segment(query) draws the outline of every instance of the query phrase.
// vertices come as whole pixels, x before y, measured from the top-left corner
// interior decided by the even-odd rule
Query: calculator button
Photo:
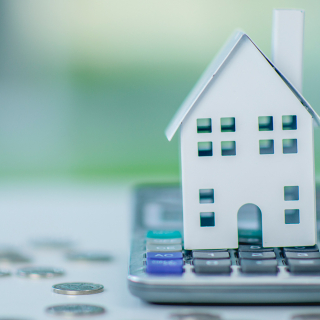
[[[320,253],[318,252],[285,252],[285,257],[288,259],[320,259]]]
[[[287,247],[283,248],[284,252],[319,252],[319,249],[317,245],[313,246],[309,246],[293,247]]]
[[[227,259],[230,257],[229,252],[215,252],[211,251],[205,252],[201,252],[193,251],[193,253],[192,254],[194,259]]]
[[[231,261],[226,259],[222,260],[213,260],[195,259],[193,263],[194,263],[194,268],[196,273],[207,274],[215,274],[230,273],[230,271]]]
[[[182,250],[182,246],[180,245],[159,245],[147,244],[146,247],[147,252],[164,252],[168,251],[173,252],[181,252]]]
[[[273,250],[273,248],[264,248],[260,245],[239,245],[239,251],[244,252],[272,252]]]
[[[316,272],[320,272],[320,260],[316,259],[317,260],[308,260],[288,259],[287,261],[289,268],[290,272],[294,273],[295,274],[302,274]]]
[[[165,245],[169,244],[169,245],[173,244],[171,245],[177,244],[181,244],[182,240],[181,238],[165,239],[149,238],[147,238],[147,242],[148,244]]]
[[[274,252],[239,252],[239,258],[241,259],[258,260],[273,259],[277,258],[276,257]]]
[[[145,237],[150,238],[164,239],[177,238],[182,238],[181,233],[178,231],[160,230],[156,230],[154,231],[148,231],[147,236]]]
[[[192,250],[192,252],[228,252],[228,249],[210,249],[212,250],[208,249],[210,250],[206,249],[202,250],[198,249],[199,250],[195,249],[197,250]]]
[[[182,274],[183,272],[183,262],[180,258],[176,260],[147,260],[146,272],[149,274]]]
[[[277,261],[275,260],[241,260],[241,268],[242,272],[247,273],[277,273]]]
[[[182,253],[180,252],[147,252],[147,256],[146,254],[147,259],[156,260],[169,260],[182,259],[183,257]]]

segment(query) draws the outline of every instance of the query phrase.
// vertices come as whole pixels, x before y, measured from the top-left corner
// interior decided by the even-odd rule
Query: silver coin
[[[59,294],[74,295],[83,295],[99,293],[103,291],[104,290],[104,286],[99,284],[80,282],[74,282],[72,283],[63,283],[57,284],[53,286],[53,290],[54,292]]]
[[[102,314],[106,312],[106,310],[102,307],[93,305],[81,304],[66,304],[64,305],[59,305],[48,307],[46,310],[46,312],[53,315],[70,316],[76,316],[95,315]]]
[[[171,313],[170,318],[173,318],[175,320],[219,320],[222,318],[218,315],[217,315],[206,313],[190,312],[192,313],[178,313],[172,314]]]
[[[25,267],[27,268],[22,268],[17,271],[17,275],[21,277],[34,278],[52,278],[58,276],[60,276],[64,274],[64,270],[60,269],[61,268],[43,267]]]
[[[97,262],[107,262],[113,259],[112,258],[108,253],[103,252],[87,251],[83,252],[71,252],[67,254],[67,259],[74,261],[78,261]]]
[[[0,262],[9,263],[26,263],[30,262],[30,259],[17,252],[13,251],[1,251],[0,254]]]
[[[11,273],[9,271],[5,270],[0,270],[0,277],[3,277],[11,275]],[[1,317],[0,319],[1,320]]]
[[[42,249],[64,249],[68,248],[72,246],[72,242],[71,241],[66,239],[52,238],[38,238],[40,239],[35,239],[31,241],[32,245],[37,248]]]

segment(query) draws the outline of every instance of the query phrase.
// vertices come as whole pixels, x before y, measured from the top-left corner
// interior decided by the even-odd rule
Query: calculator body
[[[269,303],[320,303],[320,266],[319,251],[317,247],[310,248],[262,248],[259,239],[255,237],[257,230],[251,230],[252,234],[246,230],[239,230],[239,237],[241,232],[246,236],[242,239],[238,249],[191,251],[183,249],[182,210],[181,188],[177,185],[150,185],[137,187],[134,193],[134,216],[128,277],[129,290],[134,295],[146,301],[156,303],[200,304]],[[169,261],[159,267],[155,261],[150,261],[148,257],[174,253],[170,251],[162,251],[160,245],[156,255],[153,251],[154,243],[147,236],[151,229],[157,232],[181,232],[182,257],[178,264],[173,260],[171,267]],[[178,252],[177,241],[171,239],[174,243],[165,247]],[[204,259],[200,256],[209,255],[218,256],[218,259]],[[168,266],[177,271],[166,272],[162,266]],[[244,225],[247,221],[242,221],[240,225]],[[151,268],[155,262],[155,269]]]

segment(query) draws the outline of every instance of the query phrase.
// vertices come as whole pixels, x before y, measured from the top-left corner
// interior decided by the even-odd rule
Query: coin
[[[25,263],[30,262],[30,259],[17,252],[13,251],[0,251],[0,262],[9,263]]]
[[[11,273],[9,271],[5,270],[0,270],[0,277],[3,277],[11,275]]]
[[[69,239],[51,238],[39,238],[31,241],[32,245],[37,248],[42,249],[65,249],[70,247],[71,245],[72,247],[72,241],[68,240]]]
[[[58,276],[60,276],[64,274],[64,270],[60,269],[61,268],[43,267],[25,267],[27,268],[22,268],[17,271],[17,275],[22,277],[33,278],[52,278]]]
[[[91,283],[79,282],[74,282],[72,283],[62,283],[54,285],[53,286],[53,290],[54,292],[59,294],[74,295],[83,295],[99,293],[103,291],[104,287],[103,285]]]
[[[46,309],[47,313],[54,315],[69,316],[77,316],[92,315],[96,315],[101,314],[106,312],[106,310],[102,307],[93,305],[81,304],[67,304],[63,305],[58,305],[49,307]]]
[[[67,259],[74,261],[79,261],[98,262],[106,262],[112,260],[112,258],[108,253],[102,252],[89,251],[85,251],[83,252],[71,252],[67,254]]]
[[[173,318],[175,320],[221,320],[221,316],[207,313],[190,312],[192,313],[178,313],[172,314],[171,313],[170,318]]]

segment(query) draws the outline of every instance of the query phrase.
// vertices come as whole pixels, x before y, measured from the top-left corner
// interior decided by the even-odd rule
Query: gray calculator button
[[[214,249],[210,250],[206,249],[202,250],[198,249],[199,250],[195,249],[197,250],[192,250],[192,252],[228,252],[228,249]]]
[[[254,245],[239,245],[239,251],[244,252],[272,252],[273,250],[273,248],[264,248],[260,245],[256,245],[252,244]]]
[[[192,253],[194,259],[227,259],[230,257],[229,252],[215,252],[211,251],[207,252],[197,252],[197,251]]]
[[[309,246],[293,247],[287,247],[283,248],[284,252],[319,252],[319,249],[317,245],[313,246]]]
[[[286,252],[285,255],[286,258],[289,259],[320,259],[320,253],[318,252]]]
[[[312,259],[306,260],[288,259],[287,261],[289,268],[290,272],[297,274],[302,273],[300,274],[305,273],[320,272],[320,260],[316,259],[317,260],[310,260]]]
[[[247,273],[269,273],[267,274],[273,273],[277,273],[277,261],[275,260],[241,260],[241,266],[242,272]]]
[[[170,245],[181,244],[181,238],[165,239],[151,238],[147,238],[147,244],[164,245]]]
[[[277,258],[276,257],[274,252],[239,252],[239,258],[241,259],[258,260],[273,259]]]
[[[230,271],[231,261],[226,259],[222,260],[210,260],[198,259],[194,259],[194,268],[196,273],[217,274],[226,273],[230,273]]]
[[[149,252],[164,252],[168,251],[173,252],[177,252],[182,251],[182,246],[180,245],[161,245],[147,244],[146,247],[146,251]]]

